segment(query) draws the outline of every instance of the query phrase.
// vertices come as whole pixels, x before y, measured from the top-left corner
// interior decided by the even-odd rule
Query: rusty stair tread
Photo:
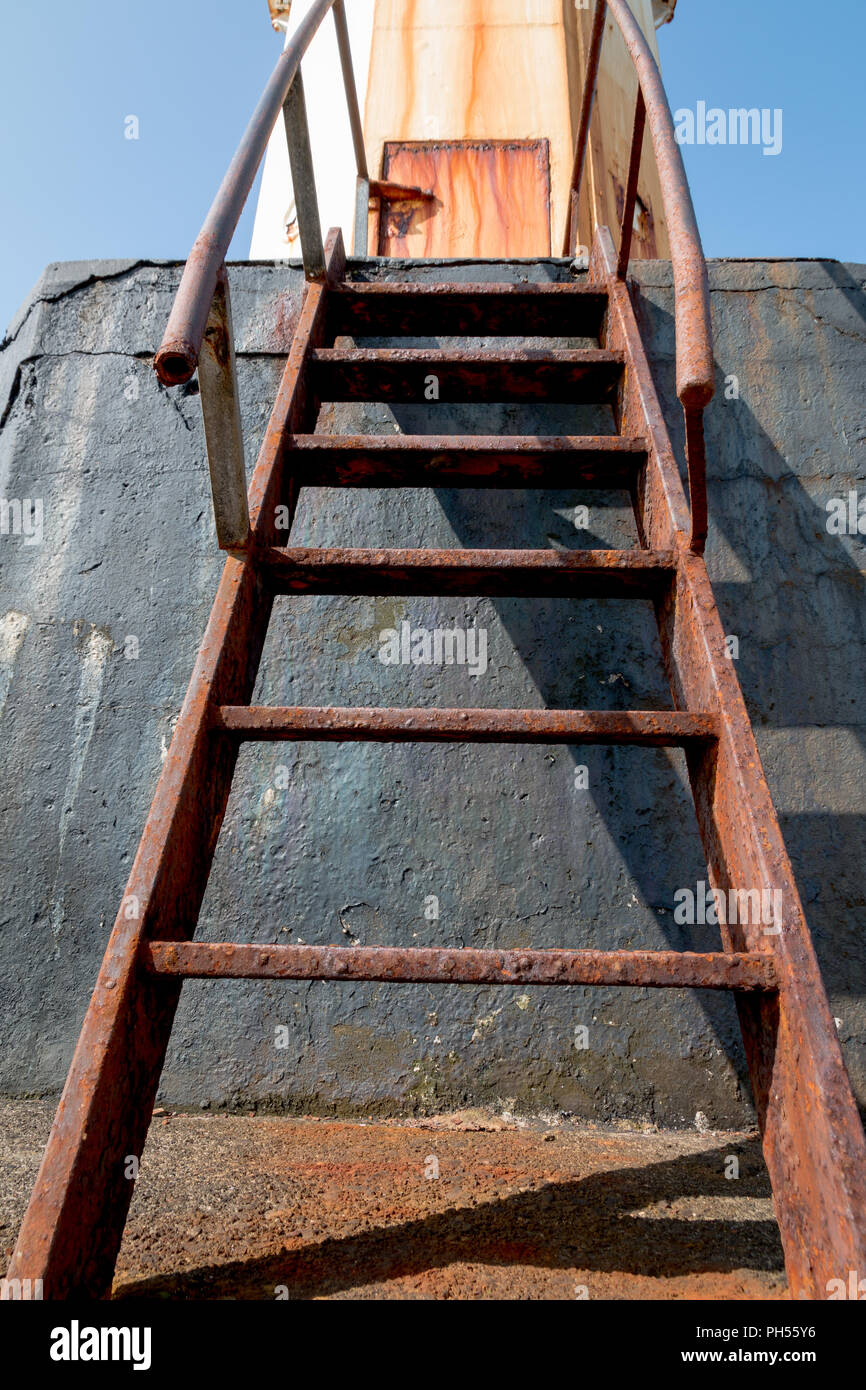
[[[474,299],[501,295],[511,298],[527,297],[552,298],[563,296],[597,298],[606,303],[608,295],[605,289],[588,281],[506,281],[502,280],[482,281],[404,281],[395,280],[363,281],[344,280],[332,288],[330,293],[336,295],[355,295],[360,299],[381,297],[427,297],[431,299],[445,298],[454,295]]]
[[[272,547],[264,551],[261,558],[278,593],[311,592],[329,594],[407,595],[537,596],[652,598],[669,586],[677,571],[676,551],[622,550],[498,549],[409,549]]]
[[[311,388],[319,399],[327,401],[379,400],[421,404],[508,401],[530,401],[556,403],[610,403],[616,391],[625,365],[625,354],[597,348],[574,349],[527,349],[319,348],[310,350],[308,368]],[[437,379],[434,389],[429,378]]]
[[[420,742],[504,742],[554,744],[604,744],[675,747],[713,742],[718,738],[717,716],[704,712],[639,710],[617,711],[547,709],[447,708],[409,708],[219,705],[212,710],[211,729],[245,740]]]
[[[539,487],[631,488],[647,457],[647,442],[642,438],[608,435],[593,436],[387,435],[332,436],[323,434],[295,435],[290,442],[292,471],[300,485],[360,486]]]
[[[512,454],[518,455],[579,454],[587,452],[620,453],[645,455],[648,447],[645,438],[614,434],[604,435],[447,435],[424,434],[368,435],[334,435],[322,433],[294,434],[290,441],[290,449],[309,453],[366,451],[390,453],[414,452],[425,453],[434,452]]]
[[[266,978],[545,985],[584,985],[692,988],[771,992],[778,986],[771,952],[683,952],[659,950],[484,949],[468,948],[252,944],[230,943],[152,941],[144,948],[142,960],[146,969],[156,974],[200,978]]]
[[[427,282],[345,282],[330,291],[328,307],[329,332],[334,335],[351,334],[378,336],[446,334],[450,336],[503,335],[518,337],[551,336],[598,337],[608,300],[607,291],[589,283]]]
[[[366,362],[385,365],[404,362],[421,365],[440,363],[478,363],[484,365],[500,362],[526,364],[537,367],[548,365],[623,365],[626,355],[621,351],[595,347],[589,348],[429,348],[425,347],[371,348],[320,347],[310,350],[310,359],[313,366],[343,362]]]

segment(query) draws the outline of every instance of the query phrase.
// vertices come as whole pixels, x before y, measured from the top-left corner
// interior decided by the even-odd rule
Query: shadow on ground
[[[605,1297],[627,1297],[628,1275],[644,1280],[678,1280],[686,1276],[705,1276],[681,1296],[712,1298],[736,1296],[718,1277],[740,1272],[746,1276],[740,1297],[773,1297],[783,1293],[783,1258],[774,1219],[723,1219],[725,1203],[769,1196],[769,1188],[757,1138],[739,1139],[729,1150],[739,1160],[740,1176],[736,1184],[725,1178],[718,1146],[649,1165],[594,1173],[578,1181],[543,1182],[539,1187],[394,1223],[386,1221],[347,1236],[330,1236],[312,1243],[288,1243],[274,1253],[197,1267],[115,1286],[115,1298],[256,1299],[314,1299],[365,1289],[365,1297],[383,1297],[382,1286],[413,1279],[419,1296],[440,1296],[429,1288],[429,1276],[450,1266],[498,1266],[508,1275],[507,1298],[550,1297],[536,1286],[539,1273],[553,1270],[583,1276],[583,1287],[592,1288],[594,1274],[627,1276],[618,1294],[605,1279]]]

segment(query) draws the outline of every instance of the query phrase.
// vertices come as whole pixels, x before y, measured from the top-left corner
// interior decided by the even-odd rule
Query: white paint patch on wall
[[[356,169],[333,18],[325,18],[302,63],[302,69],[323,237],[331,227],[342,227],[346,249],[351,253],[355,203]],[[295,208],[283,118],[277,120],[266,154],[249,256],[255,261],[301,257],[300,244],[295,223]],[[374,0],[351,0],[346,7],[358,99],[363,119],[372,40]],[[286,33],[287,43],[311,8],[315,0],[294,0]]]
[[[58,893],[63,854],[70,818],[74,808],[101,697],[105,667],[114,650],[114,643],[107,633],[95,627],[89,633],[85,645],[76,703],[70,760],[60,816],[56,871],[51,900],[51,929],[56,940],[59,936],[64,918],[64,893],[62,887]]]
[[[30,620],[30,616],[10,610],[0,620],[0,718],[2,718],[9,692],[16,662],[23,643]]]

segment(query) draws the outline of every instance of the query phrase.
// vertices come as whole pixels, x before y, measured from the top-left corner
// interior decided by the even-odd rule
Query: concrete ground
[[[782,1254],[757,1133],[607,1129],[466,1111],[425,1120],[369,1123],[202,1113],[168,1113],[158,1108],[153,1119],[117,1267],[115,1295],[199,1299],[351,1298],[356,1299],[779,1299],[787,1296]],[[54,1111],[51,1101],[0,1101],[0,1242],[5,1263],[13,1247]]]

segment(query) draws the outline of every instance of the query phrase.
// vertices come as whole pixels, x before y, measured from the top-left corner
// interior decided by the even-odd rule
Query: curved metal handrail
[[[626,0],[597,0],[592,28],[572,176],[564,254],[575,254],[578,205],[607,10],[611,10],[639,78],[633,136],[616,275],[624,281],[627,273],[645,122],[649,124],[670,243],[675,296],[676,390],[684,411],[691,515],[690,549],[702,554],[707,532],[706,474],[703,411],[716,392],[708,277],[706,263],[684,166],[659,68],[644,34]]]
[[[244,462],[225,257],[281,109],[285,118],[304,268],[308,279],[322,280],[326,273],[301,72],[301,61],[326,15],[333,10],[357,169],[356,248],[365,246],[370,186],[356,86],[353,73],[344,0],[316,0],[288,42],[263,93],[188,258],[154,367],[164,385],[177,385],[190,380],[198,365],[219,543],[226,549],[244,549],[249,537]],[[607,11],[614,15],[638,76],[638,96],[616,276],[626,279],[645,121],[649,121],[671,247],[675,294],[677,394],[684,408],[692,522],[690,548],[701,552],[706,538],[706,498],[703,410],[714,394],[714,370],[707,271],[685,171],[658,65],[626,0],[597,0],[573,167],[564,253],[573,255],[580,190]]]
[[[353,134],[360,129],[360,118],[348,53],[343,0],[318,0],[288,42],[260,99],[189,256],[154,365],[161,382],[172,386],[189,380],[196,369],[221,268],[274,127],[294,88],[300,87],[299,71],[302,59],[327,13],[334,8]],[[363,141],[354,143],[359,166],[363,159]],[[366,177],[366,165],[358,168],[359,177]]]
[[[606,13],[610,9],[622,36],[638,76],[640,104],[644,104],[656,159],[670,243],[676,299],[677,395],[684,406],[699,408],[705,406],[713,396],[715,388],[709,296],[706,264],[682,157],[658,65],[627,0],[598,0],[594,21],[572,179],[569,219],[564,254],[573,253],[577,207]],[[631,218],[623,229],[630,240]],[[625,275],[621,257],[620,272]]]

